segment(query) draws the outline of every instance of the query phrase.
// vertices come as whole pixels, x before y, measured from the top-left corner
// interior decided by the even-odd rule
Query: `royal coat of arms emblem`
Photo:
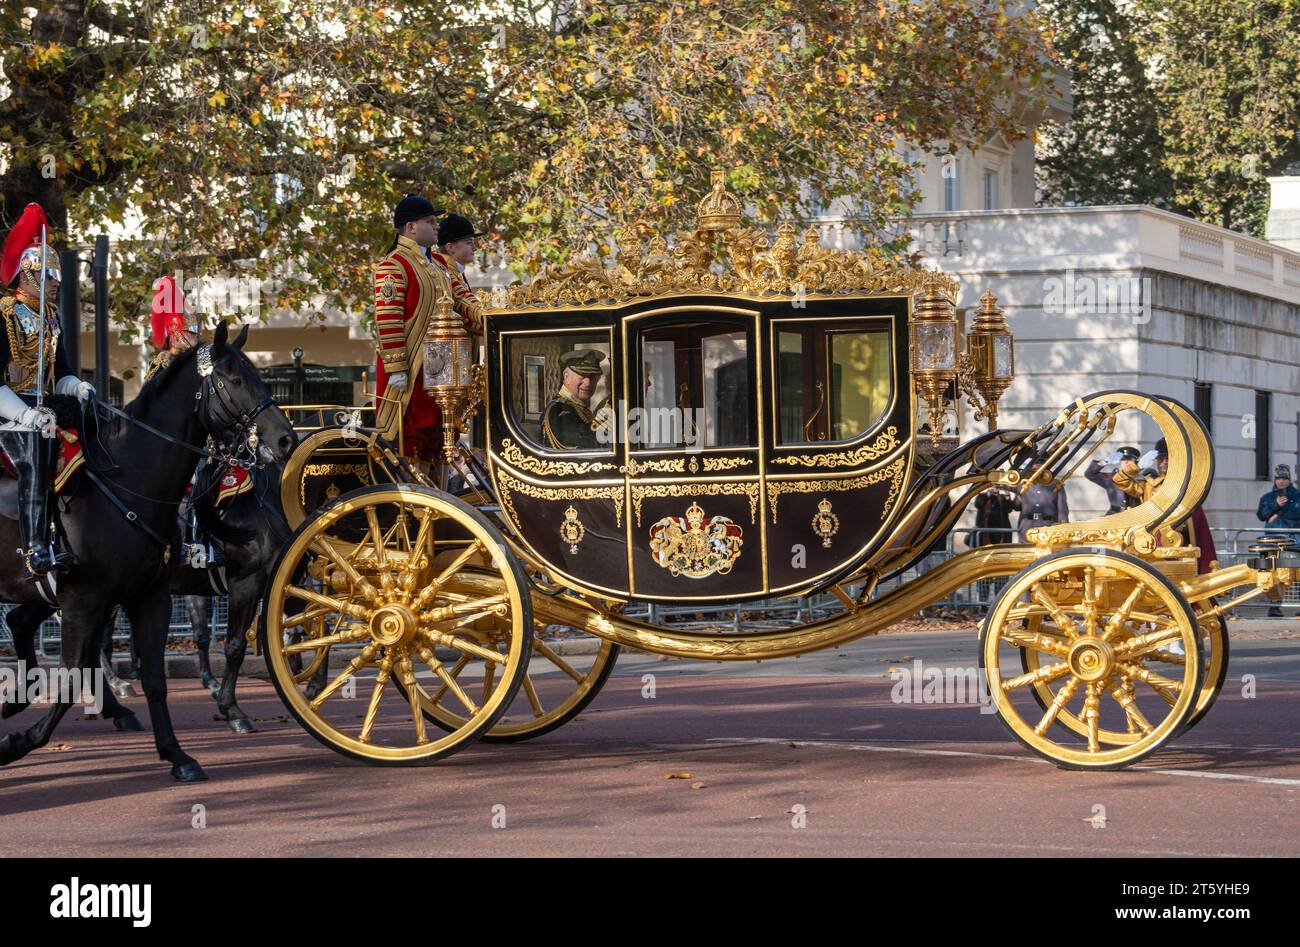
[[[693,503],[684,516],[667,516],[654,523],[650,529],[650,545],[657,563],[675,577],[682,576],[697,579],[716,574],[728,574],[741,551],[743,530],[729,518],[722,516],[705,517],[705,512],[697,503]]]

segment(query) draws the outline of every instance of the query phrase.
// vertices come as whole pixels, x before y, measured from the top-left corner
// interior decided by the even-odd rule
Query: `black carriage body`
[[[913,462],[915,409],[907,359],[910,295],[852,295],[751,298],[729,294],[694,294],[636,300],[627,304],[493,313],[487,337],[488,433],[490,469],[504,519],[521,543],[565,585],[603,597],[671,602],[718,602],[803,593],[826,585],[880,551],[901,508]],[[601,352],[603,373],[587,406],[594,409],[606,398],[615,410],[591,437],[558,450],[545,430],[544,419],[564,380],[560,357],[573,349]]]

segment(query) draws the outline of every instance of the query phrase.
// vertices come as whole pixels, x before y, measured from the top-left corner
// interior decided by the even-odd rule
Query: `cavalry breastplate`
[[[28,393],[36,391],[40,337],[40,326],[38,314],[23,301],[14,297],[0,298],[0,315],[3,319],[10,351],[10,360],[4,371],[3,382],[19,393]],[[54,361],[60,329],[57,319],[47,318],[45,340],[44,370],[46,375],[44,385],[47,392],[53,389]]]

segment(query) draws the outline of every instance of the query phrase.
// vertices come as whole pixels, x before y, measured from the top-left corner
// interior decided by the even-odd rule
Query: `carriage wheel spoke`
[[[1066,682],[1056,694],[1052,703],[1034,730],[1038,736],[1044,736],[1056,717],[1074,695],[1080,683],[1079,679],[1073,677]]]
[[[484,671],[482,690],[482,701],[485,705],[490,698],[493,691],[496,666],[491,663],[486,663]]]
[[[526,673],[523,679],[522,685],[535,717],[539,718],[544,716],[545,712],[543,708],[530,675]]]
[[[1141,657],[1161,649],[1163,645],[1181,639],[1181,630],[1177,624],[1171,622],[1163,628],[1127,639],[1114,646],[1116,656],[1122,658],[1132,658]]]
[[[370,540],[375,552],[376,563],[381,568],[387,568],[387,554],[385,543],[374,506],[366,506],[365,511],[365,516],[368,524]]]
[[[1137,705],[1133,692],[1131,682],[1127,681],[1121,682],[1112,681],[1109,686],[1109,690],[1113,698],[1123,709],[1125,713],[1128,732],[1140,732],[1144,735],[1151,733],[1153,727]]]
[[[363,619],[368,619],[370,615],[369,609],[328,596],[323,595],[302,587],[290,585],[285,588],[285,594],[325,607],[330,611]]]
[[[453,679],[458,677],[461,672],[470,661],[470,655],[462,655],[453,666],[450,670],[450,675]],[[430,698],[431,703],[438,704],[446,693],[448,688],[446,684],[442,684],[436,692]]]
[[[366,713],[358,740],[363,743],[370,743],[370,735],[376,718],[383,693],[391,676],[394,661],[390,651],[386,651],[380,665],[375,684]]]
[[[360,653],[349,662],[348,666],[321,691],[310,703],[311,708],[318,711],[327,699],[349,678],[365,667],[373,665],[375,656],[380,648],[378,644],[371,642],[364,647]]]
[[[497,610],[501,606],[508,606],[509,600],[507,595],[502,594],[479,599],[469,600],[422,611],[419,616],[421,621],[433,623],[442,622],[454,618],[463,618],[467,616],[472,616],[475,612],[486,613],[490,611],[498,613],[501,617],[505,618],[505,612]]]
[[[482,550],[482,545],[479,540],[475,539],[460,553],[434,581],[434,585],[438,587],[444,586],[473,556]]]
[[[441,632],[423,632],[419,635],[424,639],[433,643],[455,648],[463,653],[481,658],[486,661],[503,664],[508,658],[499,652],[465,640],[465,639]]]
[[[1182,684],[1139,665],[1128,662],[1119,662],[1118,668],[1123,676],[1130,680],[1139,680],[1149,685],[1167,702],[1172,706],[1177,700],[1182,690]]]
[[[584,675],[579,672],[566,662],[555,652],[540,640],[535,638],[533,642],[535,649],[576,682],[583,683]]]
[[[1037,633],[1008,628],[1003,631],[1002,638],[1018,647],[1061,656],[1065,656],[1069,649],[1065,641],[1062,637],[1041,631]]]
[[[348,557],[342,554],[330,541],[325,535],[321,533],[313,542],[310,548],[318,554],[322,555],[339,566],[351,581],[355,590],[366,597],[373,597],[376,591],[369,581],[359,573]]]
[[[1098,608],[1099,601],[1096,572],[1092,565],[1084,569],[1083,591],[1084,635],[1095,635],[1097,630]]]
[[[1104,641],[1109,641],[1122,627],[1128,620],[1143,590],[1142,585],[1136,585],[1119,608],[1112,615],[1100,637]]]
[[[414,543],[410,547],[410,560],[413,569],[418,559],[418,554],[424,550],[428,542],[436,516],[432,510],[426,510],[421,520]],[[433,556],[429,555],[429,560],[432,561]]]
[[[1083,714],[1087,729],[1088,752],[1093,753],[1100,751],[1099,732],[1099,719],[1100,689],[1102,685],[1097,682],[1089,682],[1086,686]]]
[[[308,609],[298,615],[286,618],[281,621],[281,625],[282,629],[290,629],[295,628],[330,614],[334,614],[335,610],[331,608],[317,608],[315,609]]]
[[[450,675],[431,649],[427,648],[420,649],[419,654],[421,658],[434,672],[442,682],[444,687],[452,692],[461,702],[471,717],[477,713],[479,708],[455,679]]]
[[[1049,683],[1062,677],[1069,673],[1069,665],[1065,662],[1057,662],[1045,665],[1034,671],[1026,673],[1002,682],[1003,691],[1010,691],[1027,685],[1043,683]]]
[[[339,644],[352,643],[363,640],[369,637],[369,631],[364,628],[358,628],[318,638],[306,640],[284,646],[283,651],[287,654],[301,653],[307,651],[317,650]]]
[[[1036,585],[1032,591],[1032,597],[1047,610],[1055,623],[1065,634],[1072,638],[1078,636],[1077,627],[1064,608],[1051,597],[1040,585]]]
[[[403,653],[398,664],[399,675],[409,697],[408,702],[416,735],[417,744],[422,745],[428,742],[425,726],[424,716],[421,703],[418,698],[422,691],[416,679],[413,665],[410,659],[409,653]]]

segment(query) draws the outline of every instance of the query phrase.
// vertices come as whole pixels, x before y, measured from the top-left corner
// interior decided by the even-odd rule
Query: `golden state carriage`
[[[440,307],[413,373],[442,406],[446,439],[441,468],[426,471],[402,456],[398,412],[382,400],[369,426],[353,411],[304,438],[285,470],[281,495],[295,533],[281,555],[264,603],[260,635],[276,687],[292,714],[318,739],[340,753],[382,765],[432,761],[478,739],[508,741],[540,736],[573,718],[601,690],[623,645],[669,656],[728,661],[794,656],[873,634],[978,578],[1011,576],[981,629],[980,663],[999,716],[1021,743],[1062,766],[1103,770],[1139,761],[1201,718],[1215,700],[1227,669],[1226,609],[1294,576],[1291,547],[1264,542],[1251,563],[1198,575],[1195,547],[1160,545],[1161,529],[1186,522],[1210,489],[1213,456],[1204,426],[1179,402],[1128,391],[1106,391],[1076,401],[1035,431],[996,430],[997,400],[1014,376],[1013,340],[993,295],[985,293],[969,331],[963,331],[952,278],[863,253],[829,250],[785,224],[774,237],[742,224],[738,204],[717,174],[692,232],[678,233],[672,246],[657,233],[625,232],[614,264],[582,259],[498,295],[488,315],[484,365],[470,365],[471,343],[447,304]],[[903,575],[934,549],[981,490],[1062,484],[1096,453],[1125,411],[1152,419],[1168,444],[1168,473],[1140,506],[1102,518],[1030,529],[1029,542],[974,548],[882,593],[881,581]],[[628,616],[629,602],[731,603],[799,597],[831,591],[841,610],[813,623],[777,629],[686,630]],[[579,353],[591,370],[581,436],[556,439],[546,421],[567,354]],[[992,430],[963,443],[941,436],[945,416],[962,394]],[[557,624],[592,634],[601,642],[590,662],[559,653],[538,631]],[[460,443],[476,415],[486,449]]]

